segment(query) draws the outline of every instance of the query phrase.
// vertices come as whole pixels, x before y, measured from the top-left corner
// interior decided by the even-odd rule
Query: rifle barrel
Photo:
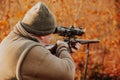
[[[101,41],[97,39],[89,40],[81,39],[77,39],[76,42],[78,42],[82,44],[87,44],[98,43]]]

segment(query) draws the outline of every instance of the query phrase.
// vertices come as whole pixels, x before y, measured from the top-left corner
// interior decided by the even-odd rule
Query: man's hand
[[[79,43],[75,43],[74,46],[71,46],[71,52],[74,53],[78,51],[76,50],[79,50],[81,46],[81,44]]]
[[[73,42],[75,43],[72,42],[68,45],[69,44],[63,41],[58,40],[57,42],[57,46],[61,45],[62,46],[68,48],[70,51],[70,53],[74,53],[78,51],[76,50],[79,50],[81,46],[81,44],[79,43]]]
[[[58,40],[56,44],[57,44],[57,48],[59,46],[68,48],[68,44],[66,42],[59,40]]]
[[[55,55],[57,51],[58,53],[58,50],[60,50],[64,48],[65,49],[69,51],[69,47],[67,43],[63,41],[59,40],[55,43],[57,44],[51,45],[47,45],[46,48],[51,51],[51,52],[54,56]]]
[[[56,53],[58,49],[65,48],[69,51],[71,52],[69,53],[74,53],[78,51],[76,50],[79,50],[81,46],[81,44],[79,43],[72,43],[68,45],[69,44],[63,41],[59,40],[58,40],[55,45],[50,45],[45,47],[50,50],[52,54],[56,54]],[[56,49],[57,49],[57,50],[56,50]]]

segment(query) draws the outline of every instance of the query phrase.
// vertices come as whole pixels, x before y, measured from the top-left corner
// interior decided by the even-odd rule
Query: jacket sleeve
[[[22,78],[25,79],[34,80],[32,79],[48,80],[74,80],[75,70],[75,66],[73,61],[70,55],[67,50],[63,49],[63,51],[61,48],[61,51],[59,50],[60,53],[58,57],[55,56],[51,54],[49,50],[45,49],[46,48],[39,46],[37,46],[31,49],[23,63],[22,69],[21,70]]]

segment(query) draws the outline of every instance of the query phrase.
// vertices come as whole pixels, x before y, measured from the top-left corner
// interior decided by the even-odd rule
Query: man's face
[[[39,42],[41,42],[46,45],[48,45],[50,42],[52,38],[52,34],[48,34],[50,35],[41,36],[37,38],[41,41]]]
[[[52,36],[51,34],[44,36],[44,42],[48,44],[50,43]]]

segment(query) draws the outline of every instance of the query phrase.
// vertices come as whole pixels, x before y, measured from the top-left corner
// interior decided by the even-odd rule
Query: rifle
[[[86,32],[81,28],[76,28],[73,26],[69,28],[61,26],[62,27],[57,27],[54,33],[55,34],[59,34],[60,36],[64,36],[65,38],[65,40],[64,41],[68,43],[68,44],[70,48],[74,45],[71,45],[71,43],[75,43],[86,44],[98,43],[100,41],[97,39],[91,40],[79,39],[75,37],[77,36],[81,36]]]
[[[89,44],[98,43],[99,43],[100,40],[96,39],[91,40],[79,39],[75,36],[81,36],[86,32],[81,28],[76,28],[73,26],[69,28],[67,27],[62,26],[60,27],[56,27],[54,34],[59,34],[61,36],[65,37],[64,41],[68,43],[70,49],[73,48],[75,48],[75,44],[78,43],[82,44],[83,45],[87,44],[87,52],[85,53],[87,53],[86,57],[86,61],[84,75],[84,80],[86,80],[87,70],[88,64],[89,50]],[[52,45],[51,45],[52,48],[54,46]],[[46,48],[50,48],[50,45],[49,47]],[[71,50],[70,51],[71,53]]]

